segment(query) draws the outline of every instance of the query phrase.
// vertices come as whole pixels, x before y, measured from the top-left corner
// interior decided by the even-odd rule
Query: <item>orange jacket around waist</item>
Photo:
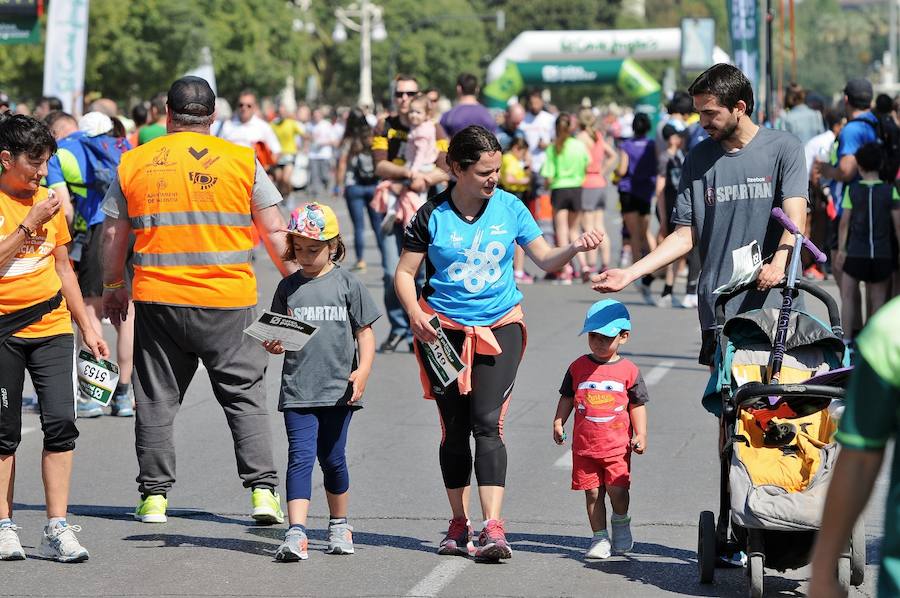
[[[252,306],[257,303],[256,279],[250,262],[253,247],[251,201],[256,165],[253,150],[235,145],[216,137],[192,132],[179,132],[160,137],[123,154],[118,171],[120,184],[127,203],[128,215],[135,234],[133,297],[135,301],[164,304],[231,309]]]
[[[523,356],[527,338],[523,312],[521,305],[517,305],[489,326],[466,326],[437,312],[426,302],[424,298],[419,298],[419,305],[427,315],[438,315],[441,327],[450,330],[462,330],[465,334],[460,359],[466,366],[457,380],[460,394],[465,395],[472,391],[472,370],[476,354],[485,355],[498,355],[503,352],[492,330],[511,324],[518,324],[522,327],[523,339]],[[431,384],[424,369],[426,365],[420,360],[420,378],[426,399],[435,399],[431,388]]]

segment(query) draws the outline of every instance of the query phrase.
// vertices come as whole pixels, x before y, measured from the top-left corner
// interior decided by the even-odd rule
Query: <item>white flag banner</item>
[[[49,4],[45,50],[43,89],[43,95],[57,97],[62,101],[64,111],[80,116],[83,108],[84,80],[88,26],[89,0],[53,0]]]
[[[210,47],[203,47],[201,51],[201,58],[199,64],[193,69],[184,74],[187,76],[195,76],[206,80],[209,84],[214,94],[218,95],[215,73]]]

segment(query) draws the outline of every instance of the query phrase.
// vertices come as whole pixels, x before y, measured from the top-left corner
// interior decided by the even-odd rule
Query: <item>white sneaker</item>
[[[74,532],[81,532],[81,526],[71,526],[64,522],[56,524],[51,528],[49,524],[45,527],[42,535],[41,550],[43,556],[62,562],[82,562],[88,560],[90,554],[79,542]]]
[[[0,525],[0,560],[24,560],[26,556],[17,534],[18,526],[11,522]]]
[[[681,302],[681,307],[687,309],[693,309],[697,308],[698,304],[698,294],[685,294]]]
[[[604,531],[602,534],[594,537],[590,546],[585,554],[585,559],[608,559],[611,555],[611,543],[608,534]]]
[[[675,298],[674,294],[670,294],[665,296],[661,296],[656,299],[656,306],[662,308],[671,308],[678,307],[679,305]]]
[[[612,538],[612,546],[614,551],[618,554],[626,553],[632,550],[634,544],[630,526],[631,518],[627,516],[620,518],[614,516],[611,518]]]

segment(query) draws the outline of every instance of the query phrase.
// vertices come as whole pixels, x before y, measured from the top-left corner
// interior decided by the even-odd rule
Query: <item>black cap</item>
[[[176,113],[197,116],[212,116],[215,111],[215,94],[206,80],[195,76],[185,76],[175,81],[168,91],[167,104],[172,111]]]
[[[683,135],[684,131],[677,128],[673,125],[668,123],[663,126],[661,133],[662,138],[667,141],[674,135]]]
[[[873,88],[871,82],[863,78],[856,78],[848,81],[844,89],[845,95],[852,100],[854,100],[857,105],[863,103],[867,104],[871,103],[873,96]]]

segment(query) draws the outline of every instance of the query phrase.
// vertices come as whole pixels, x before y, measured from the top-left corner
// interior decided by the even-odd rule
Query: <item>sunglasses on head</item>
[[[415,97],[419,95],[419,91],[394,91],[394,98],[411,97]]]

